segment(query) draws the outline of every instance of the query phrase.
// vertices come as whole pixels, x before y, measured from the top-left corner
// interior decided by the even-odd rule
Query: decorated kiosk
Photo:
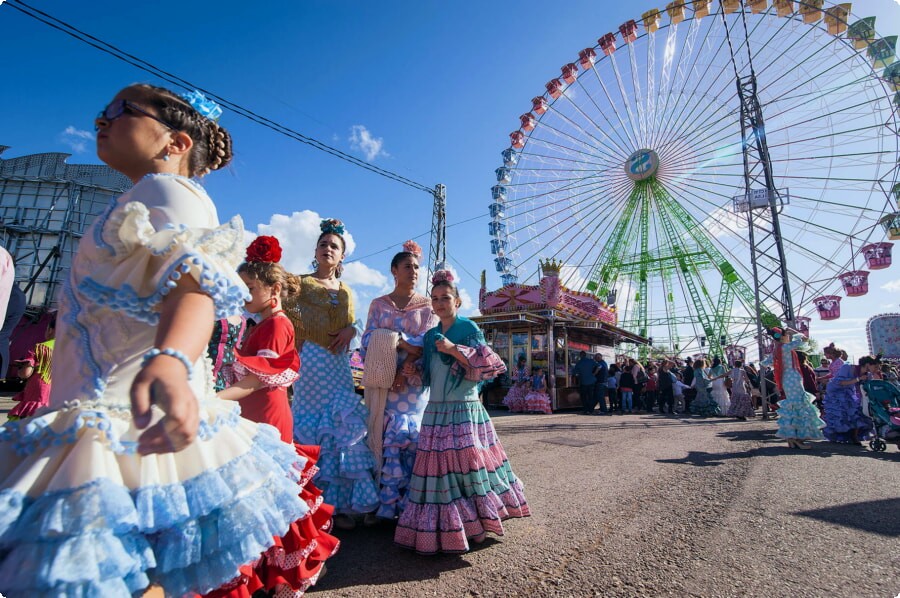
[[[538,285],[507,284],[496,291],[487,292],[484,272],[482,274],[479,308],[482,315],[471,318],[482,327],[490,344],[507,364],[510,374],[514,371],[517,358],[525,356],[528,368],[541,365],[548,374],[547,386],[553,409],[581,407],[578,389],[571,375],[571,369],[582,350],[589,354],[600,352],[609,364],[618,351],[615,347],[621,343],[648,344],[650,340],[616,327],[617,315],[615,309],[591,294],[569,290],[562,285],[559,278],[562,263],[554,259],[540,262],[543,275]],[[485,401],[488,406],[500,406],[510,384],[496,384],[486,392]]]

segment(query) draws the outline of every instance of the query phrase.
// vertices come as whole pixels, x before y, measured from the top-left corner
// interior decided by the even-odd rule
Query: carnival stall
[[[559,276],[562,263],[555,260],[541,261],[542,277],[537,285],[508,284],[494,292],[487,292],[484,272],[482,273],[479,308],[482,315],[473,318],[483,329],[489,343],[506,363],[511,374],[519,357],[525,356],[528,368],[541,365],[547,374],[547,385],[553,409],[581,407],[578,389],[571,374],[572,367],[582,350],[589,354],[601,352],[609,364],[620,349],[614,349],[622,343],[649,344],[647,339],[617,327],[617,317],[615,309],[591,294],[574,291],[562,286]],[[505,380],[487,391],[484,398],[487,406],[499,406],[510,386],[508,374]]]

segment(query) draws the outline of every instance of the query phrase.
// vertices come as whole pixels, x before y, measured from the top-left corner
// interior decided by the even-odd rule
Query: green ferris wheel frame
[[[655,9],[599,38],[598,45],[580,51],[578,61],[562,66],[562,76],[547,83],[546,93],[532,99],[532,111],[522,115],[492,189],[490,243],[502,283],[535,282],[539,258],[563,261],[562,283],[571,288],[617,299],[620,325],[675,353],[693,349],[721,354],[723,346],[756,335],[756,320],[780,312],[778,305],[762,302],[758,312],[747,251],[747,210],[738,208],[737,197],[745,195],[740,119],[735,72],[751,62],[756,66],[776,184],[784,199],[782,222],[797,315],[812,312],[812,297],[836,292],[839,273],[854,269],[864,243],[883,240],[877,222],[895,210],[892,193],[898,181],[899,127],[895,96],[900,80],[900,67],[893,63],[895,38],[876,38],[872,17],[849,25],[849,6],[810,1],[699,0],[669,3],[665,11]],[[737,35],[740,19],[746,19],[746,40]]]

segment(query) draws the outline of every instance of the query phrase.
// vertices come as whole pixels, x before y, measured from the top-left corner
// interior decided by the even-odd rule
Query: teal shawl
[[[437,351],[435,343],[441,334],[452,343],[474,348],[487,343],[482,332],[474,322],[462,316],[457,316],[456,320],[446,333],[442,333],[440,324],[429,330],[424,337],[423,386],[431,387],[430,372],[431,360],[437,355],[445,365],[451,366],[456,360],[453,356]],[[450,373],[450,389],[457,388],[464,378],[464,371],[461,367],[458,374]]]

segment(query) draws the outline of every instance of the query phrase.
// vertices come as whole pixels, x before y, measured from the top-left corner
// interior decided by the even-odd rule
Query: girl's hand
[[[351,325],[349,325],[336,332],[327,333],[334,338],[328,348],[329,351],[335,354],[346,352],[352,339],[356,336],[356,329]]]
[[[453,355],[456,349],[456,345],[445,338],[447,337],[440,336],[435,342],[435,346],[438,351],[443,353]]]
[[[399,391],[406,382],[406,378],[402,371],[400,371],[395,375],[395,379],[390,390]]]
[[[414,362],[409,360],[404,362],[401,371],[403,375],[407,377],[411,376],[415,376],[418,372]]]
[[[405,340],[401,339],[398,344],[398,350],[405,351],[408,355],[412,355],[416,357],[421,356],[422,352],[422,348],[412,345]]]
[[[159,355],[148,362],[135,377],[130,391],[131,409],[137,429],[144,429],[151,421],[151,405],[155,404],[163,410],[165,414],[158,422],[141,434],[139,438],[138,451],[141,455],[175,452],[182,450],[195,439],[199,425],[199,407],[195,396],[188,383],[184,364],[177,359],[166,355]]]

